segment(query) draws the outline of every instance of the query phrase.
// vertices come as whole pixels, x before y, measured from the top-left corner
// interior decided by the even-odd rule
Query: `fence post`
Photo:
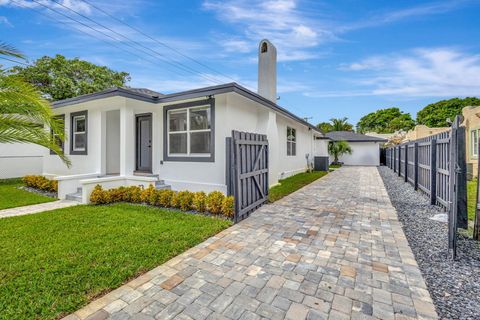
[[[475,207],[474,229],[473,234],[473,239],[478,241],[479,239],[480,241],[480,212],[479,199],[479,195],[480,189],[479,191],[480,184],[480,180],[477,176],[477,189]],[[478,165],[477,166],[478,170],[480,170],[480,161],[478,161]],[[480,138],[478,142],[479,148],[480,146]]]
[[[405,145],[404,160],[405,160],[404,167],[404,181],[407,182],[408,182],[408,144]]]
[[[393,153],[392,164],[393,171],[395,174],[396,170],[396,162],[395,162],[397,151],[396,152],[396,147],[392,147],[392,155]]]
[[[430,149],[431,153],[430,155],[431,159],[430,164],[430,175],[431,173],[430,179],[431,183],[430,190],[430,203],[433,205],[437,204],[436,203],[436,152],[436,148],[437,144],[436,143],[436,139],[432,139]]]
[[[467,197],[467,191],[466,158],[466,142],[465,127],[460,126],[457,130],[457,147],[456,154],[457,156],[456,161],[459,169],[456,190],[457,188],[457,220],[459,228],[468,229],[468,220]]]
[[[417,190],[418,188],[418,142],[415,142],[414,147],[414,189]]]
[[[398,149],[398,176],[401,176],[401,146],[397,147]]]

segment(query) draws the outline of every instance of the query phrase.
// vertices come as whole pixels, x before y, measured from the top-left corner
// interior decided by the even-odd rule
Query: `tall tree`
[[[317,128],[324,134],[328,132],[333,131],[333,127],[331,123],[329,122],[322,122],[317,124]]]
[[[0,66],[0,143],[31,143],[43,146],[52,150],[69,166],[70,162],[58,144],[58,139],[64,141],[65,137],[65,131],[62,123],[54,117],[48,101],[43,98],[41,93],[32,85],[24,80],[21,76],[10,74]],[[0,56],[7,56],[24,59],[22,54],[10,46],[0,42]],[[45,126],[50,128],[52,132],[46,131]]]
[[[45,56],[35,61],[32,65],[26,66],[17,66],[12,68],[12,72],[22,77],[27,81],[38,88],[48,100],[60,100],[70,98],[84,94],[92,93],[113,87],[124,86],[130,79],[129,73],[123,72],[118,72],[110,69],[104,66],[99,66],[89,62],[81,60],[77,58],[72,59],[68,59],[61,55],[56,55],[54,58]]]
[[[463,99],[455,98],[447,100],[443,100],[435,103],[430,104],[425,107],[417,113],[417,123],[425,125],[431,127],[445,127],[450,125],[447,121],[447,119],[454,120],[455,116],[461,114],[463,107],[468,106],[480,106],[480,99],[475,97],[468,97]]]
[[[334,164],[338,164],[339,158],[340,157],[345,154],[352,154],[352,150],[348,142],[344,141],[330,141],[328,145],[328,151],[330,155],[334,157],[333,165]]]
[[[342,118],[334,118],[330,119],[330,121],[332,125],[332,131],[353,131],[353,125],[349,123],[348,122],[348,118],[346,117]]]
[[[402,130],[407,131],[411,129],[415,126],[415,121],[412,119],[410,114],[401,112],[399,108],[393,107],[391,108],[381,109],[363,116],[357,124],[357,131],[361,133],[369,132],[384,133],[392,133],[396,131]]]

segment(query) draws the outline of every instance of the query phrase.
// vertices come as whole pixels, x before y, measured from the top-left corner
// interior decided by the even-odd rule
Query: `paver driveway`
[[[386,319],[437,318],[433,304],[378,172],[375,167],[344,167],[274,204],[264,206],[247,219],[94,302],[69,317],[73,319],[89,317],[97,319],[173,319],[285,319],[367,319],[371,318]]]

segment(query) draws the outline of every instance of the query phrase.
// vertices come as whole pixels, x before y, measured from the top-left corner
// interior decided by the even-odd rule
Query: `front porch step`
[[[82,201],[82,192],[75,192],[77,193],[68,194],[64,197],[68,200],[75,201],[81,203]]]
[[[170,185],[166,185],[164,182],[164,180],[160,180],[155,182],[155,189],[160,190],[171,190],[171,186]]]
[[[134,172],[133,175],[136,176],[151,177],[159,179],[159,175],[157,174],[148,173],[142,172]]]

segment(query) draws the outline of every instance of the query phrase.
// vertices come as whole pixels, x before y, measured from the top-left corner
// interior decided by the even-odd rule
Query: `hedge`
[[[116,202],[144,203],[149,205],[167,208],[175,208],[184,211],[190,211],[194,210],[203,213],[208,212],[214,215],[222,215],[231,219],[234,215],[234,200],[233,196],[226,196],[222,193],[218,191],[214,191],[208,194],[204,192],[198,192],[182,191],[178,192],[170,190],[156,190],[152,184],[147,188],[137,186],[123,187],[105,190],[98,184],[92,192],[90,196],[90,202],[95,205],[108,204]]]
[[[49,192],[57,193],[58,191],[58,181],[54,180],[50,180],[42,176],[38,175],[27,175],[22,178],[23,183],[27,186],[33,188]]]

